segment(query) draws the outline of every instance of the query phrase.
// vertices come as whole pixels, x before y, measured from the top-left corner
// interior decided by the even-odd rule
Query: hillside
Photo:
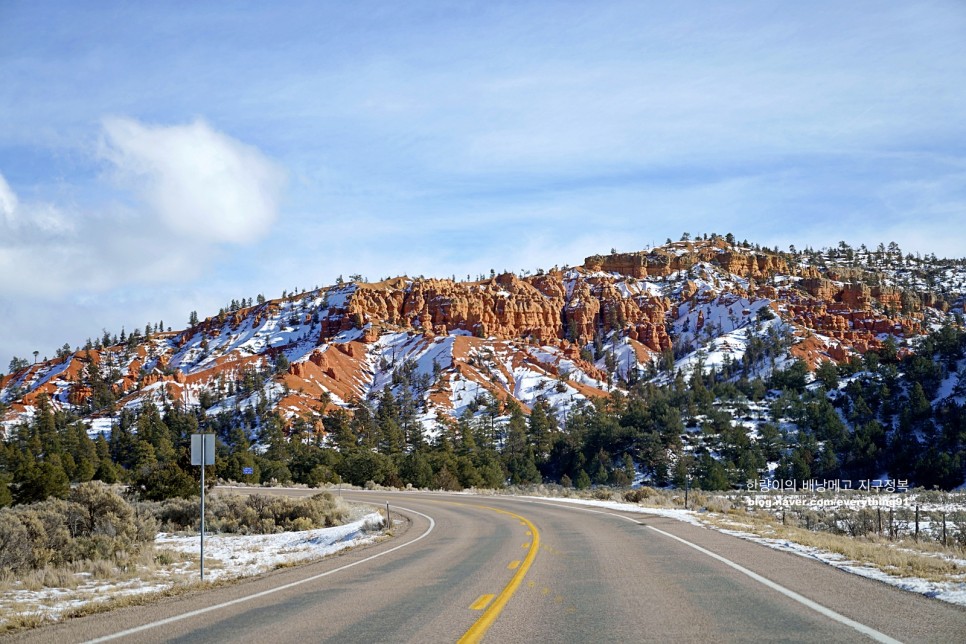
[[[781,252],[736,242],[729,236],[671,242],[648,251],[589,256],[580,267],[555,267],[534,275],[492,274],[488,279],[460,280],[398,277],[373,284],[358,281],[284,295],[281,298],[234,301],[220,312],[177,332],[148,326],[72,350],[67,344],[56,358],[31,365],[21,363],[0,381],[3,426],[10,433],[48,403],[54,411],[82,418],[93,433],[115,427],[149,407],[189,411],[201,426],[242,424],[257,443],[266,412],[276,412],[288,434],[311,435],[321,444],[334,444],[341,425],[361,409],[376,414],[390,399],[405,417],[401,422],[408,433],[415,423],[431,439],[463,422],[507,423],[517,405],[525,416],[536,407],[558,428],[597,400],[597,407],[645,387],[670,390],[683,379],[708,378],[708,384],[765,382],[775,398],[774,378],[799,364],[811,371],[838,364],[843,378],[860,376],[863,355],[885,356],[898,362],[917,356],[925,338],[942,330],[961,329],[965,293],[966,263],[904,255],[897,245]],[[962,355],[945,360],[926,356],[939,367],[929,405],[963,405]],[[610,472],[625,454],[636,464],[629,476],[646,475],[640,446],[620,452],[608,448]],[[744,429],[753,442],[766,419],[780,426],[789,419],[762,413]],[[717,408],[728,411],[740,427],[735,406],[716,398]],[[682,423],[691,424],[696,414],[678,409]],[[900,420],[877,417],[887,428]],[[744,396],[744,414],[756,396]],[[774,472],[780,457],[760,472]]]

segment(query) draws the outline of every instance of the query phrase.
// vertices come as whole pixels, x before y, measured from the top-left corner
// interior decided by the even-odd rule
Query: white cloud
[[[224,245],[251,242],[266,234],[276,219],[284,172],[257,149],[217,131],[203,121],[167,127],[148,126],[129,118],[105,120],[103,141],[98,152],[113,164],[120,193],[99,185],[97,203],[86,203],[68,190],[58,192],[54,203],[20,196],[0,172],[0,314],[0,352],[5,360],[37,348],[59,346],[65,338],[57,332],[64,321],[95,332],[102,326],[113,327],[111,319],[181,318],[187,303],[197,303],[203,287],[197,283],[185,291],[183,285],[203,274],[221,256]],[[203,298],[207,307],[218,301],[209,294]],[[166,289],[168,294],[160,300],[150,294]],[[89,307],[81,302],[93,299],[97,304]]]
[[[278,202],[284,182],[283,171],[255,148],[214,130],[204,121],[198,120],[188,125],[150,126],[128,118],[108,118],[104,122],[103,156],[115,165],[121,184],[135,190],[149,208],[175,233],[200,241],[239,243],[254,241],[265,234],[276,219]]]
[[[5,179],[0,173],[0,214],[7,226],[12,226],[15,221],[16,211],[18,207],[18,200],[16,196]]]
[[[97,203],[79,205],[69,192],[53,203],[20,198],[0,173],[0,296],[58,297],[73,291],[103,292],[123,285],[180,281],[198,276],[225,245],[250,242],[266,234],[277,217],[277,205],[285,177],[281,169],[256,149],[216,131],[201,120],[184,126],[146,126],[132,119],[114,118],[104,124],[104,140],[98,151],[114,165],[121,192],[113,195],[102,185]]]
[[[54,203],[21,197],[0,172],[0,300],[14,301],[26,311],[62,302],[65,296],[117,292],[119,288],[182,284],[203,274],[222,254],[224,244],[248,242],[266,233],[277,216],[277,204],[284,176],[281,170],[258,150],[218,132],[201,121],[186,126],[148,127],[129,119],[112,119],[105,127],[105,141],[100,150],[114,163],[123,192],[113,194],[106,185],[99,186],[97,203],[85,203],[70,192],[61,191]],[[125,199],[133,189],[133,199]]]

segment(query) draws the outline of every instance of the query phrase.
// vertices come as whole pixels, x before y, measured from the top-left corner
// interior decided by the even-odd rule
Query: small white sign
[[[213,465],[215,453],[215,434],[191,434],[191,465],[201,466],[202,462],[202,453],[204,450],[204,465]]]

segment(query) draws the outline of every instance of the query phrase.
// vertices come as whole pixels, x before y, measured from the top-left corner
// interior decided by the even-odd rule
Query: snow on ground
[[[636,350],[630,343],[630,339],[612,332],[604,346],[604,350],[593,364],[599,369],[606,372],[608,368],[608,360],[612,360],[617,377],[630,380],[632,373],[639,373],[646,362],[640,363]]]
[[[701,520],[701,513],[680,509],[643,507],[637,504],[609,501],[551,497],[523,497],[533,499],[545,499],[578,505],[597,507],[626,512],[648,514],[671,518],[715,530],[769,547],[826,563],[847,572],[883,582],[904,590],[917,593],[951,603],[966,606],[966,582],[936,582],[914,577],[900,577],[888,574],[876,568],[852,561],[839,554],[795,543],[786,539],[767,538],[746,532],[722,528]],[[966,561],[956,559],[958,565],[966,565]]]
[[[212,580],[250,576],[274,569],[280,565],[320,558],[349,547],[372,542],[376,537],[375,533],[367,534],[366,525],[378,525],[381,520],[380,515],[372,513],[352,523],[330,528],[265,535],[238,535],[228,534],[210,535],[205,540],[205,562],[216,562],[215,566],[208,568]],[[192,555],[197,554],[200,545],[198,535],[177,535],[162,533],[156,539],[156,547]]]
[[[113,419],[109,417],[107,418],[92,418],[87,421],[88,425],[87,434],[92,439],[96,439],[99,435],[104,436],[105,440],[110,438],[113,426]]]
[[[380,514],[370,513],[351,523],[335,527],[267,535],[208,535],[205,542],[206,581],[241,578],[269,571],[283,565],[319,559],[344,549],[373,542],[380,534],[369,528],[381,522]],[[55,620],[66,612],[94,603],[130,595],[147,595],[163,592],[176,586],[191,584],[199,580],[198,561],[180,561],[163,567],[149,578],[137,577],[121,581],[94,578],[88,573],[79,573],[77,588],[43,588],[39,590],[27,590],[14,585],[0,593],[0,625],[18,616],[32,615]],[[198,535],[176,535],[160,533],[155,542],[158,551],[174,551],[196,560],[200,545]]]
[[[720,532],[758,543],[768,547],[820,561],[850,573],[876,580],[902,589],[956,604],[966,606],[966,582],[936,582],[914,577],[899,577],[885,573],[877,568],[852,561],[839,554],[800,544],[784,539],[767,538],[746,532],[714,527]]]
[[[700,363],[704,370],[721,367],[726,359],[733,363],[740,363],[746,351],[752,335],[765,336],[772,326],[779,330],[783,328],[792,329],[777,318],[762,322],[757,321],[758,312],[769,305],[767,300],[751,301],[726,293],[707,303],[685,302],[679,309],[679,317],[673,324],[676,345],[688,346],[691,350],[675,362],[675,371],[679,370],[686,374],[691,373]],[[704,321],[698,329],[699,314]],[[787,359],[775,364],[783,366]]]
[[[574,384],[605,390],[606,384],[587,375],[572,360],[566,359],[558,348],[551,346],[536,347],[508,342],[499,342],[491,346],[471,348],[465,369],[480,373],[482,377],[507,390],[527,407],[532,407],[539,401],[546,401],[561,421],[574,406],[583,404],[588,398]],[[448,380],[452,414],[457,417],[463,414],[471,403],[478,402],[478,395],[487,392],[488,388],[462,375],[454,374]]]
[[[96,602],[134,595],[145,595],[163,592],[175,584],[168,581],[160,581],[146,582],[138,578],[120,581],[112,581],[96,579],[89,573],[78,573],[79,582],[76,588],[44,588],[40,590],[8,590],[0,593],[0,626],[19,616],[39,616],[45,619],[55,620],[65,613]]]
[[[374,375],[370,391],[378,393],[387,385],[391,385],[397,368],[406,365],[411,365],[415,367],[412,375],[417,376],[434,377],[436,371],[453,367],[453,351],[455,337],[449,336],[429,338],[421,334],[406,332],[383,334],[369,349],[368,357],[370,368]]]
[[[34,381],[33,386],[38,387],[51,381],[69,368],[70,365],[73,360],[73,354],[67,359],[48,368],[43,373],[38,375]],[[58,387],[63,390],[67,390],[67,385],[61,384]]]
[[[453,411],[453,415],[457,417],[462,416],[468,407],[478,398],[480,394],[486,391],[478,382],[467,379],[455,373],[448,376],[450,385],[450,404]]]
[[[347,285],[336,287],[330,287],[325,293],[325,302],[328,308],[333,309],[340,310],[345,308],[350,298],[358,288],[353,282]]]
[[[966,404],[966,382],[964,382],[964,376],[966,376],[966,358],[958,362],[955,369],[947,376],[941,384],[933,402],[934,407],[940,401],[950,399],[961,405]]]
[[[631,503],[558,497],[521,497],[524,498],[544,500],[548,499],[558,502],[580,505],[598,507],[624,512],[647,514],[671,518],[698,526],[704,525],[697,517],[698,513],[694,511],[672,508],[660,508],[646,507]]]

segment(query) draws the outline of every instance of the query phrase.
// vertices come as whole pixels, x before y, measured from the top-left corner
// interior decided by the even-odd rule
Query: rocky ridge
[[[751,339],[779,329],[788,339],[787,357],[802,357],[812,367],[824,360],[840,361],[878,347],[890,338],[904,351],[914,350],[915,338],[963,311],[963,287],[926,288],[906,276],[913,264],[900,258],[887,270],[868,261],[839,261],[831,252],[816,262],[816,256],[755,249],[714,239],[678,242],[640,252],[590,256],[581,266],[522,276],[506,273],[479,282],[400,277],[382,282],[343,284],[222,312],[180,332],[155,334],[119,345],[82,349],[2,377],[0,389],[7,424],[32,411],[40,395],[93,417],[111,418],[121,407],[170,402],[200,406],[210,412],[254,405],[263,398],[287,416],[316,419],[332,406],[346,407],[398,385],[401,370],[422,382],[423,422],[428,425],[461,415],[485,394],[498,399],[514,398],[527,407],[543,398],[560,414],[636,378],[660,378],[659,363],[686,370],[696,364],[695,355],[726,355],[729,364],[741,363]]]

